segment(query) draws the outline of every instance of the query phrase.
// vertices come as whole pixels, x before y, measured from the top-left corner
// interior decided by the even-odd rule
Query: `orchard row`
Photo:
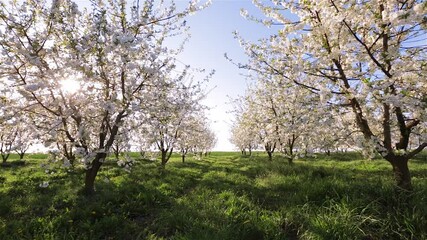
[[[134,6],[124,1],[91,1],[91,7],[82,9],[73,1],[29,1],[0,3],[0,48],[1,129],[2,155],[6,156],[12,150],[25,151],[33,140],[38,140],[47,148],[59,153],[59,159],[63,160],[65,165],[82,165],[85,170],[85,193],[93,193],[96,175],[109,154],[133,150],[146,151],[156,150],[161,153],[163,167],[174,150],[182,153],[183,157],[190,151],[199,152],[209,151],[215,144],[216,139],[205,116],[206,107],[199,102],[204,97],[203,84],[214,74],[192,68],[177,61],[176,57],[183,49],[183,44],[189,36],[184,17],[208,6],[191,1],[186,8],[178,9],[174,3],[159,3],[155,1],[135,2]],[[126,167],[131,165],[131,158],[126,158],[119,163]],[[179,42],[175,48],[169,47],[168,42]]]

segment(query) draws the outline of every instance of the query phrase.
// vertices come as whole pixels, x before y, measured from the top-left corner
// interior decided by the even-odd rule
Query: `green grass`
[[[271,163],[263,153],[256,153],[251,157],[242,157],[237,153],[215,152],[201,160],[189,158],[183,163],[178,155],[172,157],[165,170],[160,169],[158,161],[138,160],[131,173],[127,173],[112,161],[106,163],[97,177],[95,197],[83,197],[79,193],[83,183],[82,169],[76,169],[70,173],[63,169],[57,169],[47,174],[39,167],[46,155],[27,155],[25,162],[16,161],[17,156],[11,156],[9,164],[0,168],[0,239],[299,239],[427,239],[427,162],[425,154],[409,162],[415,191],[408,196],[396,193],[389,164],[382,160],[364,160],[356,153],[337,154],[297,160],[294,165],[288,165],[286,160],[277,157]],[[49,181],[49,187],[40,189],[39,184],[44,181]]]

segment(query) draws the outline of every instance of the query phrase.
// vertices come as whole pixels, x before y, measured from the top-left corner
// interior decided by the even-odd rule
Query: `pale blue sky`
[[[209,117],[212,121],[212,128],[216,133],[218,140],[215,150],[235,150],[233,145],[229,142],[230,134],[230,128],[233,116],[228,111],[232,110],[232,106],[229,103],[229,97],[235,98],[239,95],[243,95],[245,91],[247,83],[245,78],[241,74],[247,73],[243,70],[240,70],[224,57],[224,53],[237,62],[245,63],[247,59],[243,49],[239,44],[238,40],[234,38],[233,31],[238,31],[245,39],[255,41],[260,38],[265,36],[269,36],[274,30],[249,20],[244,19],[240,14],[240,9],[244,8],[252,15],[262,16],[260,10],[254,6],[250,0],[213,0],[211,6],[204,10],[188,18],[187,22],[191,29],[191,38],[187,44],[183,53],[180,55],[179,60],[194,67],[217,70],[215,74],[208,85],[208,88],[214,88],[207,97],[205,102],[211,109],[209,113]],[[178,1],[179,5],[189,1]]]

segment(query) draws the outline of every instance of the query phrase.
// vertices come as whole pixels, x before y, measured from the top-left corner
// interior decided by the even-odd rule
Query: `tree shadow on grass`
[[[54,239],[68,239],[72,238],[85,239],[115,239],[119,238],[132,239],[145,228],[152,215],[159,208],[167,208],[174,200],[165,195],[155,188],[146,187],[143,182],[123,180],[119,185],[110,182],[96,181],[96,194],[89,197],[79,194],[84,174],[78,174],[58,177],[45,188],[40,187],[39,183],[45,180],[44,176],[37,176],[19,179],[10,184],[0,192],[0,220],[6,222],[0,232],[0,239],[40,239],[49,236]]]
[[[363,210],[366,215],[376,217],[382,213],[396,214],[396,201],[393,197],[392,179],[384,178],[385,169],[348,169],[332,165],[318,166],[303,162],[297,162],[292,166],[278,160],[270,163],[264,159],[236,159],[229,162],[219,159],[208,158],[201,161],[173,162],[161,173],[156,162],[141,162],[129,175],[114,165],[105,165],[98,177],[96,183],[97,193],[90,198],[81,196],[77,192],[82,187],[83,175],[79,173],[71,174],[55,174],[48,188],[39,188],[39,183],[45,180],[44,176],[28,172],[12,184],[6,181],[0,195],[0,220],[7,223],[0,231],[0,239],[27,238],[42,238],[42,234],[60,238],[98,239],[119,238],[126,239],[147,238],[151,236],[163,237],[167,239],[284,239],[298,236],[294,234],[302,229],[316,232],[322,236],[324,229],[318,229],[311,223],[312,217],[325,207],[325,203],[339,203],[345,199],[350,209]],[[421,170],[414,170],[413,174],[423,179],[427,174]],[[416,195],[416,201],[422,201],[422,195]],[[342,214],[330,210],[327,214]],[[372,229],[362,229],[369,233]]]
[[[249,211],[251,207],[249,201],[243,197],[237,195],[232,191],[224,191],[220,192],[202,187],[197,187],[193,192],[177,199],[170,209],[164,209],[159,212],[156,223],[159,223],[151,226],[151,230],[160,236],[170,239],[264,239],[264,234],[260,228],[252,221],[254,212]]]

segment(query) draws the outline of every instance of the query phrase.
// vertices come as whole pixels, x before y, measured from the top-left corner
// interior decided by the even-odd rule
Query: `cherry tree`
[[[202,110],[203,106],[198,103],[204,96],[201,90],[201,82],[194,83],[191,81],[186,84],[182,80],[189,77],[188,69],[184,69],[182,73],[176,77],[169,77],[165,79],[167,86],[157,91],[151,91],[151,97],[152,101],[149,101],[149,105],[150,111],[145,114],[139,114],[139,120],[142,124],[139,128],[137,133],[146,139],[147,147],[151,148],[154,144],[160,152],[161,156],[161,166],[164,167],[169,160],[173,152],[178,146],[178,140],[188,127],[186,121],[190,120],[192,115]]]
[[[15,118],[10,106],[14,101],[11,97],[11,92],[6,89],[2,89],[0,93],[0,150],[0,154],[2,158],[2,163],[5,164],[10,155],[13,150],[13,147],[16,136],[16,130],[14,126],[16,123]]]
[[[324,108],[319,107],[315,102],[318,97],[305,89],[281,85],[274,81],[264,83],[264,88],[270,93],[267,95],[262,95],[266,106],[269,106],[267,113],[276,125],[276,132],[281,153],[288,159],[289,164],[292,164],[294,159],[300,155],[304,154],[317,145],[309,145],[307,139],[318,138],[314,134],[314,128],[319,128],[326,129],[330,127],[326,119],[330,119],[329,114]]]
[[[231,135],[230,142],[236,146],[241,152],[244,157],[247,153],[246,150],[248,150],[249,157],[252,153],[252,150],[258,149],[260,143],[258,135],[258,129],[255,122],[250,120],[252,119],[248,108],[248,101],[245,100],[245,97],[241,97],[233,101],[234,113],[236,118],[231,128]]]
[[[185,161],[185,159],[188,153],[191,152],[196,144],[197,138],[195,138],[195,136],[199,130],[200,128],[200,122],[198,121],[194,118],[189,119],[183,123],[183,130],[179,135],[177,139],[177,147],[179,152],[181,156],[182,162],[183,164]]]
[[[14,122],[10,121],[7,122],[0,125],[0,154],[2,158],[2,163],[5,164],[8,159],[10,155],[14,150],[15,140],[16,140],[17,132],[13,125],[14,125]]]
[[[33,127],[31,123],[28,118],[18,113],[15,113],[10,109],[2,112],[4,117],[0,123],[0,153],[2,156],[3,163],[7,163],[6,162],[12,152],[16,152],[19,156],[19,160],[23,160],[25,154],[29,148],[35,141],[35,132]],[[10,108],[10,104],[4,109]],[[7,112],[9,112],[9,116]]]
[[[368,145],[373,146],[378,153],[392,165],[397,185],[400,189],[412,190],[408,160],[412,158],[427,146],[427,138],[425,124],[427,120],[425,96],[427,68],[426,62],[427,50],[425,46],[427,2],[423,1],[394,1],[272,1],[264,4],[259,1],[253,1],[268,17],[264,22],[268,26],[280,26],[278,33],[255,44],[240,39],[251,60],[249,64],[240,66],[260,72],[267,72],[279,76],[283,84],[291,84],[308,90],[319,95],[320,101],[332,103],[342,108],[347,108],[352,112],[354,120]],[[409,149],[409,143],[416,131],[420,141],[415,147]]]
[[[326,119],[330,118],[329,113],[322,108],[319,108],[316,102],[318,96],[305,89],[291,87],[281,85],[280,82],[272,81],[278,77],[270,74],[259,74],[252,76],[258,78],[258,83],[251,88],[243,100],[247,106],[245,110],[240,117],[240,128],[233,129],[233,132],[240,133],[246,137],[242,137],[234,136],[241,142],[248,138],[247,142],[257,138],[263,143],[270,160],[275,150],[279,151],[287,158],[290,165],[295,158],[312,148],[320,144],[317,143],[309,145],[307,140],[313,137],[313,128],[318,128],[322,122],[327,129]]]
[[[255,87],[248,90],[248,91],[244,97],[238,101],[241,105],[237,107],[236,111],[238,115],[237,118],[238,122],[237,129],[232,130],[233,133],[239,133],[245,136],[234,136],[234,138],[242,138],[237,142],[242,144],[240,147],[244,149],[248,148],[248,144],[257,142],[263,146],[268,155],[270,161],[272,160],[272,156],[278,146],[280,145],[278,135],[278,124],[271,118],[270,114],[266,114],[266,112],[270,112],[271,106],[269,101],[265,102],[261,96],[264,96],[266,93],[264,88]],[[252,129],[249,131],[245,130]]]
[[[198,132],[198,137],[197,135],[198,142],[195,146],[194,151],[195,153],[199,153],[199,156],[205,155],[205,158],[209,154],[216,145],[217,141],[217,139],[215,133],[206,125],[202,128],[202,132]]]
[[[112,144],[112,149],[114,156],[116,160],[119,160],[121,154],[125,153],[129,151],[130,151],[130,138],[128,135],[130,132],[130,130],[126,129],[122,130],[124,131],[119,132],[117,136],[113,145]]]
[[[236,146],[241,152],[242,155],[246,156],[247,154],[250,156],[252,155],[252,151],[257,149],[259,144],[258,142],[258,138],[256,130],[257,129],[249,126],[253,125],[249,123],[240,117],[235,123],[233,123],[231,130],[231,135],[230,142]]]
[[[31,119],[26,118],[25,116],[21,116],[16,124],[15,128],[16,130],[16,134],[14,144],[14,150],[18,155],[20,160],[23,160],[24,156],[29,149],[29,148],[38,140],[34,138],[38,135],[36,130],[31,123]]]
[[[187,154],[191,152],[195,153],[199,147],[201,143],[205,142],[210,137],[209,132],[208,123],[204,116],[203,112],[197,112],[193,114],[186,117],[182,124],[182,130],[177,140],[177,144],[178,150],[181,155],[182,161],[184,164]]]
[[[99,0],[91,1],[92,7],[81,11],[72,0],[39,1],[30,0],[21,2],[0,3],[0,46],[2,53],[1,73],[9,79],[3,87],[15,88],[26,102],[25,106],[17,110],[35,113],[40,120],[36,123],[44,126],[46,147],[67,144],[67,150],[78,156],[85,170],[85,185],[84,192],[90,194],[94,192],[94,184],[97,174],[111,149],[117,135],[125,120],[132,112],[140,110],[141,103],[146,101],[147,87],[156,84],[175,68],[175,56],[182,50],[182,46],[172,49],[167,48],[165,42],[168,37],[177,35],[186,30],[184,17],[204,7],[192,0],[185,9],[178,10],[172,1],[146,1],[142,4],[129,5],[126,1],[115,0],[111,1]]]

